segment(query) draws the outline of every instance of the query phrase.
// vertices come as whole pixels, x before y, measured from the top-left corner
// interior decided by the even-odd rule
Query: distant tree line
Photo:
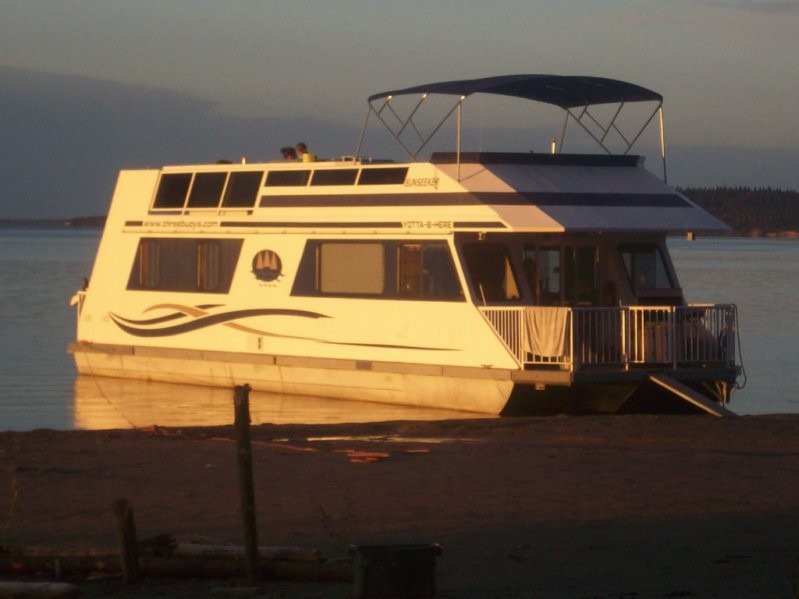
[[[17,228],[43,228],[47,229],[68,227],[81,228],[101,228],[105,225],[106,216],[89,216],[87,217],[76,217],[65,219],[0,219],[0,227]]]
[[[714,188],[679,188],[680,192],[734,229],[734,234],[744,236],[782,236],[799,237],[799,192],[772,188],[726,187]]]

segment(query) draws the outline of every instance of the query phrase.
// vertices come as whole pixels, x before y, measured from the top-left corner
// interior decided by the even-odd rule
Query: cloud
[[[97,80],[80,76],[42,73],[0,66],[0,116],[3,120],[3,141],[0,145],[0,218],[57,218],[105,213],[118,171],[123,168],[157,168],[164,164],[213,162],[219,159],[239,160],[246,156],[250,161],[278,159],[280,147],[305,139],[316,153],[324,155],[348,143],[354,152],[358,131],[317,119],[300,117],[285,119],[231,117],[221,114],[213,103],[169,90]]]

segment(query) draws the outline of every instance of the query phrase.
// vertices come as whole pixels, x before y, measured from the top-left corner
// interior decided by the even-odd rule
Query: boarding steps
[[[675,379],[669,376],[662,374],[650,374],[649,380],[672,393],[677,397],[697,407],[714,416],[721,417],[737,417],[737,414],[729,410],[722,405],[712,401],[706,397]]]

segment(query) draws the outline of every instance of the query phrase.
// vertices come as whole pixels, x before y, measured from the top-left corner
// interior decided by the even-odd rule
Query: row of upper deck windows
[[[407,174],[407,167],[355,168],[271,170],[167,173],[161,175],[153,202],[153,209],[213,208],[253,208],[259,199],[261,187],[296,187],[307,186],[374,185],[403,184]]]

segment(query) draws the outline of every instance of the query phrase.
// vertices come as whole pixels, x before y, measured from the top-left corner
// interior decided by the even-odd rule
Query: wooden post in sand
[[[113,510],[115,515],[118,541],[120,552],[121,567],[124,583],[129,584],[137,582],[139,578],[139,566],[135,522],[132,507],[126,499],[120,498],[113,501]]]
[[[250,386],[246,384],[236,386],[234,392],[235,424],[236,434],[241,511],[248,578],[253,581],[257,579],[259,558],[255,512],[254,490],[252,470],[252,456],[250,436],[250,429],[249,396]]]

